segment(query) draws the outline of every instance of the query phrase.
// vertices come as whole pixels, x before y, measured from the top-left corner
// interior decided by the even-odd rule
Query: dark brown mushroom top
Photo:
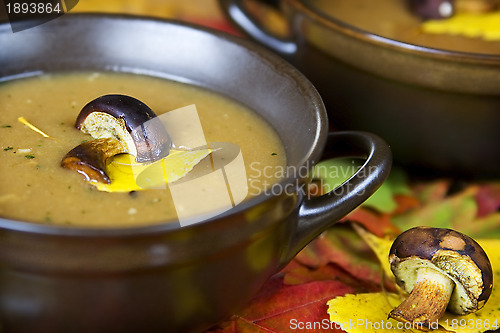
[[[137,162],[152,162],[160,159],[168,155],[172,144],[169,136],[164,126],[154,112],[144,103],[130,96],[114,94],[115,95],[105,95],[95,99],[82,108],[77,118],[75,127],[80,130],[91,135],[95,138],[114,137],[119,140],[125,141],[129,149],[129,153],[135,156]],[[123,129],[124,135],[120,135],[120,129]]]
[[[397,275],[398,267],[404,261],[417,258],[428,261],[444,271],[456,281],[467,283],[467,281],[463,281],[466,277],[465,269],[477,269],[481,274],[481,288],[476,295],[471,295],[478,302],[478,308],[482,307],[491,294],[493,283],[493,274],[490,262],[485,252],[477,242],[468,236],[451,229],[441,228],[417,227],[406,231],[397,237],[391,248],[389,258],[393,272]],[[403,286],[406,282],[397,278],[397,282]],[[457,268],[459,261],[461,266]]]
[[[424,19],[440,19],[449,17],[454,14],[454,4],[455,0],[410,0],[409,2],[410,8],[415,14]]]
[[[498,6],[498,0],[409,0],[409,7],[412,12],[423,19],[444,19],[452,16],[459,12],[474,13],[484,13],[497,10]]]

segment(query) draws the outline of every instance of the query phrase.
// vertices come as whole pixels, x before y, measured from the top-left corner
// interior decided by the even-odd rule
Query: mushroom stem
[[[106,162],[108,158],[121,153],[126,153],[127,149],[117,139],[107,138],[102,138],[82,143],[74,148],[66,154],[61,163],[61,166],[68,169],[77,171],[79,173],[85,176],[87,181],[94,181],[109,184],[110,180],[105,171],[106,169]]]
[[[389,317],[402,322],[408,322],[418,325],[420,329],[426,329],[439,320],[446,309],[453,291],[455,284],[448,276],[434,269],[423,267],[418,270],[415,284],[408,298],[404,301],[396,308],[389,313]]]

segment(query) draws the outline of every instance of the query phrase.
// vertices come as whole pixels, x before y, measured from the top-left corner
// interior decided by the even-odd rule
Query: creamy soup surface
[[[240,147],[246,170],[250,196],[255,195],[277,181],[284,174],[263,172],[264,168],[276,170],[284,168],[286,161],[285,151],[279,137],[269,124],[254,112],[230,99],[197,87],[157,78],[128,74],[104,73],[74,73],[42,76],[0,83],[0,216],[16,219],[50,224],[95,227],[123,227],[154,224],[177,218],[169,189],[156,189],[124,193],[111,193],[98,191],[77,173],[60,167],[61,160],[68,151],[91,137],[74,128],[76,118],[82,107],[95,98],[107,94],[122,94],[134,97],[144,102],[158,115],[192,104],[196,106],[207,142],[232,142]],[[17,120],[21,116],[51,137],[45,138]],[[195,167],[190,173],[197,172]]]
[[[480,38],[470,38],[447,34],[434,34],[422,33],[421,28],[422,20],[411,12],[407,6],[407,2],[402,0],[308,0],[312,7],[325,14],[331,17],[336,18],[353,26],[378,35],[399,41],[422,46],[455,51],[500,55],[500,42],[496,41],[487,41]]]

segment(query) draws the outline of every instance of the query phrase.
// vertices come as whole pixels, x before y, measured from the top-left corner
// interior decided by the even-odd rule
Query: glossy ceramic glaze
[[[299,68],[317,87],[326,104],[330,120],[335,128],[365,130],[378,134],[388,141],[394,153],[395,161],[419,172],[451,176],[494,177],[500,175],[500,132],[497,128],[500,121],[500,55],[469,54],[428,48],[398,42],[372,34],[330,17],[314,8],[307,0],[280,0],[281,9],[291,30],[289,39],[281,39],[271,34],[255,19],[246,10],[242,0],[220,0],[221,5],[236,24],[252,37],[281,55]]]
[[[170,223],[149,227],[117,229],[92,229],[61,227],[0,219],[0,321],[3,332],[184,332],[201,331],[234,313],[247,303],[268,278],[282,267],[304,246],[325,229],[360,204],[378,188],[388,174],[392,156],[386,143],[376,136],[361,132],[344,132],[327,135],[328,126],[325,108],[316,90],[298,71],[277,57],[248,42],[197,27],[172,22],[125,16],[67,15],[40,26],[14,34],[6,23],[0,26],[0,44],[5,51],[0,51],[0,76],[1,80],[47,72],[97,70],[128,72],[164,77],[201,86],[231,97],[258,112],[275,128],[284,143],[289,166],[308,169],[319,160],[326,144],[330,154],[337,156],[359,156],[367,159],[361,171],[336,191],[317,198],[306,198],[300,188],[306,181],[304,173],[291,175],[278,185],[288,190],[259,196],[211,220],[185,227]]]

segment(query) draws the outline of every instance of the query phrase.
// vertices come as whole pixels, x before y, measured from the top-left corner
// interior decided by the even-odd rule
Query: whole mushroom
[[[421,227],[417,227],[406,231],[399,235],[392,245],[389,257],[390,264],[398,285],[410,294],[406,300],[390,312],[389,317],[402,322],[408,322],[419,325],[424,328],[428,328],[441,318],[446,309],[455,314],[464,315],[474,312],[483,307],[491,294],[493,283],[493,274],[490,262],[486,254],[479,244],[471,238],[452,229]]]

